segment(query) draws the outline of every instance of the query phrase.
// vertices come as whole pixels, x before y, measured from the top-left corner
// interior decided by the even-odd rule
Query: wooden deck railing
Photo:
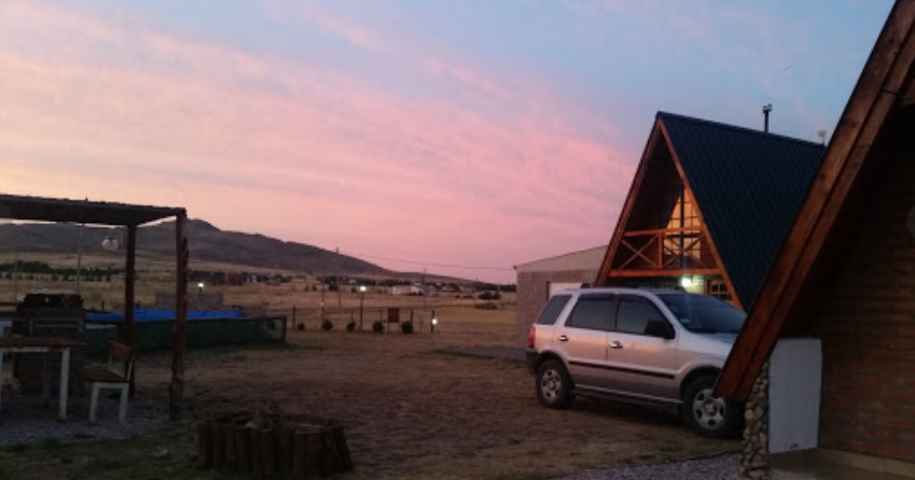
[[[627,276],[626,272],[650,272],[654,274],[676,273],[682,271],[688,271],[692,274],[714,273],[716,270],[714,261],[704,251],[703,246],[706,241],[705,233],[697,227],[629,231],[624,233],[620,242],[619,253],[613,264],[611,275],[618,276]]]

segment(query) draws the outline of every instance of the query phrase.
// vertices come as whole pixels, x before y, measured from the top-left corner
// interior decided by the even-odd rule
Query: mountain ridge
[[[289,270],[316,275],[383,275],[399,276],[398,272],[392,271],[370,262],[305,243],[283,240],[258,233],[248,233],[221,229],[204,220],[190,218],[185,227],[192,259],[265,268]],[[117,239],[122,245],[126,235],[123,228],[110,228],[69,224],[20,223],[0,225],[0,245],[17,251],[50,252],[55,253],[76,252],[81,247],[83,254],[107,253],[102,244],[105,239]],[[174,255],[174,220],[148,226],[140,227],[137,238],[137,249],[140,254]]]

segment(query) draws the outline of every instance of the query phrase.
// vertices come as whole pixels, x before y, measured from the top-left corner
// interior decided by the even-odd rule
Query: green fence
[[[286,326],[286,317],[282,316],[267,317],[220,319],[199,319],[187,322],[187,348],[198,348],[227,345],[240,345],[279,342],[285,342]],[[152,351],[170,349],[173,343],[174,321],[149,321],[136,323],[138,346],[140,351]],[[108,351],[108,342],[117,338],[118,322],[106,324],[101,322],[87,325],[86,334],[87,346],[89,355],[102,354]]]

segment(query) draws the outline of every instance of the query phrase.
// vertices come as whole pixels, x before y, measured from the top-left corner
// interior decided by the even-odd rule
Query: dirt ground
[[[474,358],[445,351],[457,347],[517,345],[513,309],[490,311],[471,308],[454,308],[440,311],[440,333],[385,334],[308,331],[290,331],[289,347],[203,350],[189,353],[186,392],[194,415],[221,408],[252,408],[273,404],[290,413],[307,413],[344,421],[357,471],[343,478],[429,478],[520,479],[551,478],[594,467],[625,463],[660,463],[737,449],[736,441],[707,440],[688,431],[669,415],[651,410],[581,399],[571,411],[555,411],[542,408],[535,399],[532,379],[522,363]],[[52,450],[24,447],[15,452],[0,449],[0,478],[70,478],[127,478],[160,478],[167,471],[170,478],[221,478],[189,467],[193,454],[193,438],[186,423],[156,436],[118,445],[127,453],[134,444],[151,470],[130,470],[123,464],[108,465],[100,457],[112,444],[55,445]],[[168,354],[145,355],[138,368],[141,396],[165,395],[168,378]],[[40,476],[25,475],[24,464],[63,456],[72,461],[44,461]],[[149,452],[168,445],[174,453],[160,460],[150,459]]]

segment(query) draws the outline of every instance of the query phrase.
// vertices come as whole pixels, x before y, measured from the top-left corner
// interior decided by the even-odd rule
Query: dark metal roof
[[[783,241],[790,229],[824,157],[825,145],[759,131],[659,111],[658,117],[669,137],[673,150],[679,159],[707,227],[744,308],[750,310]]]
[[[138,225],[165,218],[186,214],[186,209],[82,200],[61,199],[0,194],[0,218],[41,221],[82,223],[119,226],[124,225]]]

